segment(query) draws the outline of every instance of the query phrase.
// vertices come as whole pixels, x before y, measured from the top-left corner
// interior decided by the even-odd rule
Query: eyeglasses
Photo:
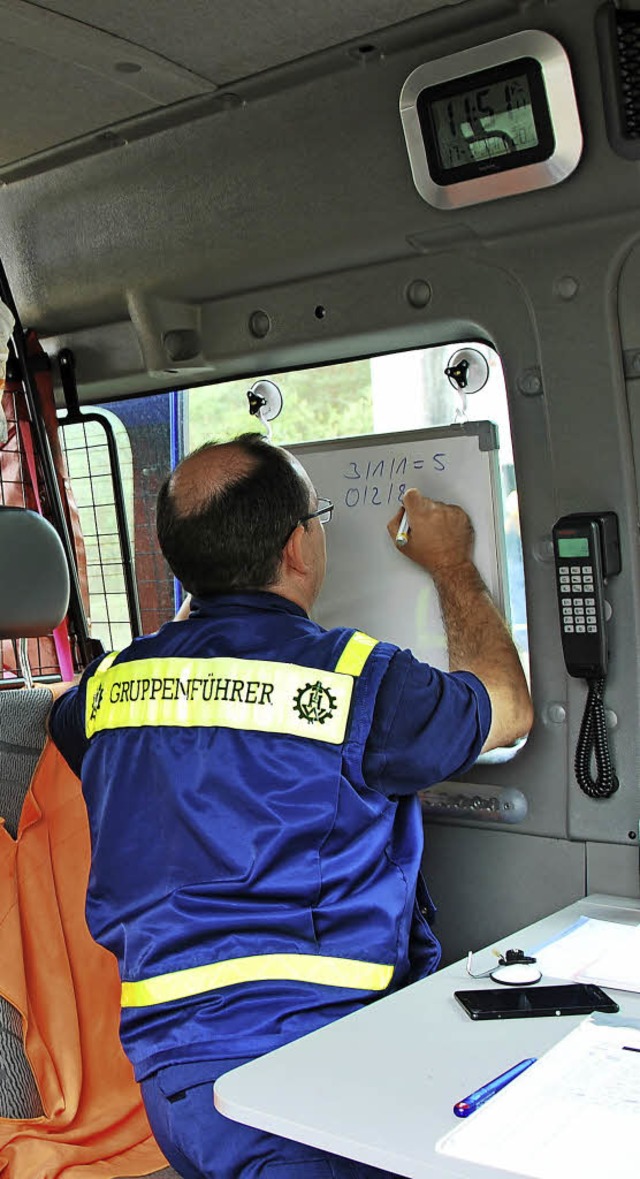
[[[331,520],[334,509],[334,504],[329,499],[323,498],[318,498],[318,506],[315,511],[304,516],[298,520],[298,524],[303,524],[311,519],[318,518],[321,524],[326,524]]]
[[[289,539],[299,525],[304,524],[311,519],[318,518],[321,524],[326,524],[331,520],[334,509],[334,503],[327,499],[318,497],[318,508],[313,512],[299,518],[290,530],[283,543],[286,544]]]

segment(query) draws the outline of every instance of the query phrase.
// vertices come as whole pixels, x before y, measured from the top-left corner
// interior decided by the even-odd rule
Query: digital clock
[[[417,67],[406,81],[401,92],[400,110],[415,185],[425,200],[439,208],[454,208],[557,184],[575,169],[582,151],[582,136],[569,64],[565,51],[556,39],[540,31],[526,31]]]

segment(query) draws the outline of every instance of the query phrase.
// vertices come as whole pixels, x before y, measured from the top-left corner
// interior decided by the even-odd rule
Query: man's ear
[[[305,574],[310,566],[307,558],[306,543],[307,533],[303,525],[299,524],[290,535],[283,549],[283,566],[285,570],[298,574]]]

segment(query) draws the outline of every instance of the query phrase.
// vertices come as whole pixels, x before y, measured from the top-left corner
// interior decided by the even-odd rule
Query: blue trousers
[[[164,1068],[141,1082],[141,1088],[145,1106],[155,1138],[171,1165],[185,1179],[255,1179],[268,1176],[272,1179],[398,1179],[386,1172],[225,1119],[215,1108],[213,1102],[213,1083],[222,1074],[245,1063],[244,1059],[194,1063]]]

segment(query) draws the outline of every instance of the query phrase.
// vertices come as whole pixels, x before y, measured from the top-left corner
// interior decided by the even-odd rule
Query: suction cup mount
[[[247,392],[247,397],[249,405],[249,412],[252,416],[256,416],[267,426],[267,437],[271,439],[271,428],[269,423],[278,417],[283,407],[283,398],[280,388],[273,381],[266,379],[260,379],[254,383]]]
[[[458,350],[450,358],[445,370],[445,374],[453,388],[464,394],[471,394],[479,392],[487,383],[489,376],[489,365],[484,356],[476,349],[467,348]]]

